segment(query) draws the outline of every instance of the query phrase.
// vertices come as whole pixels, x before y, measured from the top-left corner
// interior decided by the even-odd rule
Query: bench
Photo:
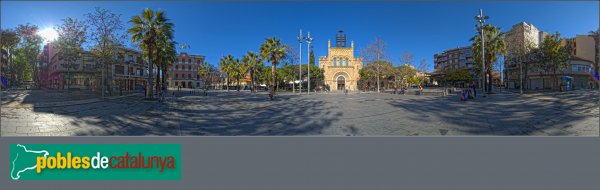
[[[443,96],[446,94],[442,91],[423,91],[421,95],[428,96]],[[417,94],[416,91],[415,94]]]

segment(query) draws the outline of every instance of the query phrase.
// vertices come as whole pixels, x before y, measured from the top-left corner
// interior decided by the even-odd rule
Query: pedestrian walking
[[[476,87],[474,83],[471,85],[471,86],[473,93],[473,94],[475,98],[477,94],[476,90]]]

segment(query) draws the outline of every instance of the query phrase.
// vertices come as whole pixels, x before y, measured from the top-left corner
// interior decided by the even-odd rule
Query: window
[[[178,82],[175,82],[175,86],[178,86]]]
[[[591,69],[591,67],[587,65],[583,65],[575,64],[576,65],[572,65],[572,72],[574,73],[585,72],[589,72]]]
[[[175,70],[179,70],[179,66],[177,64],[175,67]]]
[[[190,70],[192,70],[192,66],[190,66],[192,65],[188,66],[188,70],[192,71]]]
[[[175,79],[178,79],[178,74],[175,74]]]
[[[188,78],[191,79],[192,79],[192,78],[191,74],[188,74]]]
[[[349,66],[349,60],[350,59],[346,58],[346,66]]]

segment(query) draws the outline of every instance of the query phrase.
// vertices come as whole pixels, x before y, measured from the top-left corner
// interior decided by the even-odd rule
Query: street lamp
[[[484,84],[486,80],[485,69],[485,53],[484,46],[485,48],[484,37],[484,27],[485,20],[489,19],[489,16],[484,16],[481,8],[480,11],[479,15],[478,15],[474,18],[479,22],[481,39],[482,60],[482,83],[481,83],[484,94],[483,92],[483,97],[486,97],[485,94],[486,93],[485,84]]]
[[[302,42],[304,39],[304,37],[302,35],[302,31],[300,28],[300,32],[298,37],[297,38],[297,39],[299,43],[300,50],[299,59],[299,82],[300,80],[299,89],[301,95],[302,79],[302,46]],[[292,91],[295,92],[295,89]]]
[[[310,37],[310,32],[308,32],[306,39],[307,43],[307,47],[308,51],[307,55],[308,59],[306,60],[308,60],[307,64],[308,68],[308,83],[307,94],[310,95],[310,43],[312,42],[313,38]]]

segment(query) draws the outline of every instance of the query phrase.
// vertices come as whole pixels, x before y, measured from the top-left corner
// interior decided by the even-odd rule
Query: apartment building
[[[183,52],[179,54],[178,53],[176,61],[168,71],[167,76],[167,85],[171,88],[177,88],[179,87],[184,88],[199,88],[203,87],[203,83],[198,72],[200,68],[204,65],[205,56],[188,54],[188,53]]]
[[[441,53],[434,55],[434,71],[442,73],[449,69],[470,68],[474,67],[474,62],[472,53],[471,46],[465,46],[447,50],[445,50]]]
[[[55,48],[51,43],[44,45],[43,51],[40,77],[41,87],[51,89],[75,89],[97,91],[102,91],[102,79],[104,75],[108,84],[105,86],[112,88],[105,91],[120,92],[140,89],[145,85],[148,74],[148,64],[143,60],[141,52],[127,48],[119,48],[113,58],[112,62],[107,62],[108,68],[103,74],[102,70],[102,65],[92,53],[88,51],[83,52],[74,62],[67,62]]]
[[[519,75],[520,71],[519,63],[524,62],[523,57],[516,56],[528,53],[533,49],[538,48],[539,46],[548,34],[548,33],[542,31],[532,24],[524,22],[520,22],[512,26],[510,30],[506,32],[505,39],[508,43],[507,50],[508,54],[505,58],[504,67],[505,68],[504,73],[505,79],[504,84],[511,88],[519,88],[520,81],[521,79]]]

